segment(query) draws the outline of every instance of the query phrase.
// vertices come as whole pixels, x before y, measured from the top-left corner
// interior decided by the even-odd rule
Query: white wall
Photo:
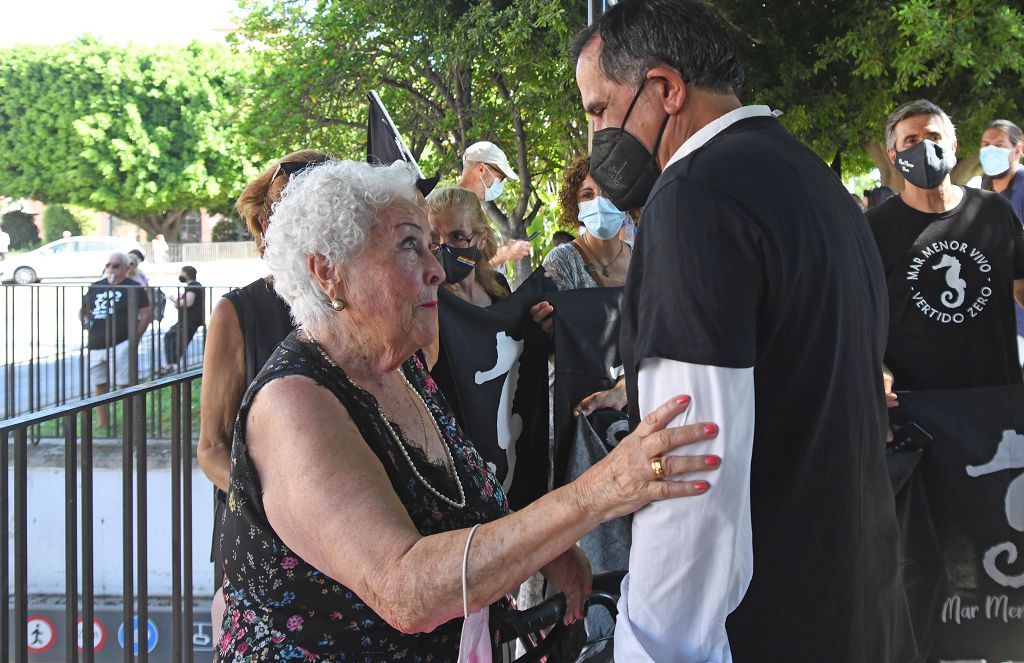
[[[30,467],[28,481],[28,590],[30,594],[63,594],[65,590],[65,572],[64,473],[60,467]],[[122,490],[120,469],[96,467],[94,471],[93,535],[94,539],[94,591],[96,595],[122,595]],[[149,469],[147,474],[148,532],[148,591],[151,596],[171,596],[171,474],[169,468]],[[213,517],[212,485],[198,468],[192,471],[192,573],[195,596],[211,596],[213,592],[213,567],[209,560]],[[8,549],[13,557],[14,535],[13,469],[9,469],[9,518],[10,534]],[[133,537],[137,538],[137,511],[133,505]],[[136,542],[132,565],[135,572],[138,563]],[[10,572],[10,592],[14,589],[13,563]],[[79,527],[79,568],[81,568],[81,532]],[[76,509],[81,520],[81,500]]]

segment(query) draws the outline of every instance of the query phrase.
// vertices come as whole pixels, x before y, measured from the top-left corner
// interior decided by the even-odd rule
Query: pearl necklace
[[[379,415],[391,437],[395,441],[407,463],[417,479],[429,492],[439,499],[453,507],[460,509],[466,507],[466,499],[464,490],[450,449],[444,438],[434,417],[422,396],[412,385],[400,368],[396,372],[401,376],[407,388],[417,395],[427,412],[431,422],[445,452],[446,458],[455,480],[459,498],[458,502],[452,500],[436,489],[422,476],[408,452],[406,443],[395,431],[376,398],[369,392],[353,380],[342,370],[342,374],[349,383],[372,398]],[[307,330],[305,334],[308,340],[330,366],[336,369],[340,369],[336,362],[329,356]]]

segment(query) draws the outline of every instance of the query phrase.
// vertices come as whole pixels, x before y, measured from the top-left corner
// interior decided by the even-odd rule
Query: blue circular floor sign
[[[158,640],[158,630],[156,625],[151,619],[147,619],[147,651],[151,653],[156,647]],[[134,617],[133,642],[133,649],[136,656],[139,652],[139,646],[138,617]],[[117,638],[118,642],[123,650],[125,646],[125,624],[123,623],[118,627]]]

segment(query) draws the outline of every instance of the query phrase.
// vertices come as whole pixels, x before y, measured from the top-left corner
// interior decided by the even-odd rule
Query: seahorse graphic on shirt
[[[960,278],[961,264],[956,258],[945,253],[938,264],[932,267],[933,270],[946,269],[945,279],[947,285],[950,289],[943,292],[941,296],[941,300],[944,305],[950,308],[957,308],[962,305],[965,299],[966,289],[967,283],[964,279]]]

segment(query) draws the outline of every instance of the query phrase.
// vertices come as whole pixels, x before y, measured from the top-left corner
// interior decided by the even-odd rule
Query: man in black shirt
[[[942,109],[925,99],[898,106],[887,120],[885,133],[888,155],[907,182],[904,191],[866,214],[882,257],[889,297],[889,338],[884,359],[899,390],[952,389],[1022,384],[1022,375],[1018,357],[1014,301],[1024,301],[1024,229],[1007,200],[999,194],[953,185],[949,173],[955,163],[956,138],[954,127]]]
[[[79,315],[80,321],[88,330],[88,341],[90,372],[90,382],[96,396],[107,392],[112,381],[115,386],[128,386],[130,382],[131,345],[130,340],[130,325],[134,324],[136,337],[140,337],[151,322],[152,312],[147,294],[138,282],[127,277],[128,257],[121,253],[112,253],[104,268],[104,278],[92,283],[83,299]],[[108,420],[107,408],[101,406],[97,413],[97,422],[100,428],[105,428]],[[130,319],[132,310],[137,312],[134,320]]]
[[[744,76],[735,49],[718,20],[701,0],[624,0],[573,41],[577,82],[595,129],[590,174],[619,210],[645,207],[624,293],[620,342],[633,425],[670,397],[692,396],[690,408],[671,425],[717,422],[717,436],[686,453],[707,453],[706,463],[722,467],[705,477],[711,485],[706,495],[648,505],[634,514],[629,567],[616,624],[615,657],[621,661],[756,663],[905,663],[916,656],[900,574],[896,518],[883,453],[886,418],[881,375],[886,325],[885,289],[877,251],[857,204],[819,157],[791,136],[766,106],[743,106],[738,97]]]
[[[202,284],[197,281],[197,272],[194,267],[185,265],[181,269],[178,280],[185,285],[184,290],[180,292],[174,303],[178,313],[178,320],[164,335],[165,364],[162,368],[162,373],[170,372],[181,361],[195,332],[205,323],[205,292]]]

